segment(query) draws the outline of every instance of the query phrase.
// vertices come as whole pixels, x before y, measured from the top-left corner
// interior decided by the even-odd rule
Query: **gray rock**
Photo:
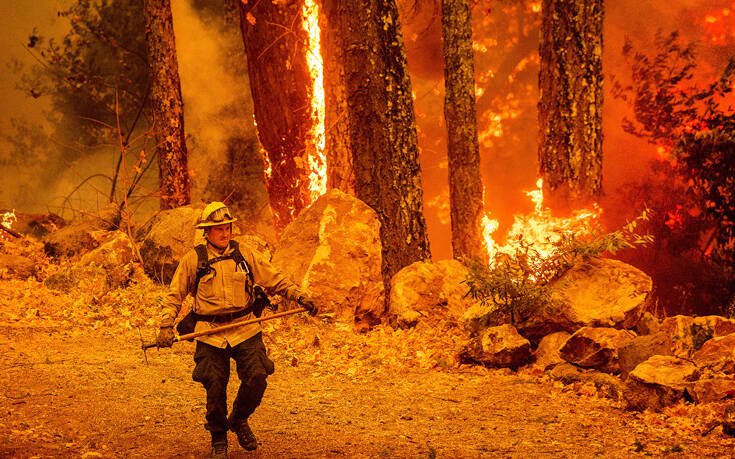
[[[669,334],[659,332],[655,334],[635,337],[632,341],[626,343],[618,349],[618,353],[621,376],[623,379],[627,378],[628,374],[639,364],[647,360],[654,355],[671,355],[671,344]]]
[[[692,385],[699,377],[699,372],[694,364],[685,360],[671,356],[661,356],[655,355],[636,367],[630,374],[625,383],[623,394],[629,409],[641,411],[648,409],[658,411],[664,407],[674,404],[690,394]]]
[[[550,285],[554,304],[518,325],[519,332],[536,344],[542,337],[556,331],[566,331],[572,333],[582,327],[610,327],[631,329],[637,324],[647,305],[652,286],[651,278],[643,272],[632,266],[616,260],[595,258],[578,264]]]
[[[571,384],[575,382],[585,382],[589,380],[589,376],[592,370],[582,369],[575,365],[565,362],[553,367],[548,373],[551,378],[561,382],[565,385]]]
[[[439,317],[459,320],[465,316],[467,310],[471,309],[475,302],[467,296],[469,288],[464,282],[468,272],[467,268],[457,260],[442,260],[435,263],[429,262],[416,262],[404,268],[394,275],[391,281],[391,296],[388,314],[393,317],[397,317],[399,322],[405,317],[412,317],[417,313],[425,317]]]
[[[383,280],[381,271],[382,249],[379,232],[380,224],[376,213],[363,202],[336,189],[332,189],[318,199],[285,228],[280,240],[280,245],[273,256],[273,264],[310,292],[322,311],[333,312],[346,319],[371,324],[379,322],[385,314],[385,302]]]
[[[560,353],[560,349],[566,342],[571,335],[567,332],[561,331],[545,336],[540,342],[534,354],[535,359],[534,366],[538,367],[543,370],[554,367],[565,362]]]
[[[735,396],[735,376],[730,375],[702,378],[693,383],[689,391],[696,403],[706,403],[719,401],[729,397]]]
[[[730,436],[735,436],[735,403],[731,403],[725,408],[723,417],[722,426],[723,433]]]
[[[99,240],[104,242],[97,248],[85,254],[77,261],[70,266],[48,277],[44,283],[49,289],[67,292],[78,290],[92,291],[98,294],[102,294],[109,290],[127,286],[135,270],[135,259],[133,247],[127,235],[119,231],[113,231],[98,235]]]
[[[472,333],[476,333],[490,326],[494,323],[494,319],[497,313],[497,308],[495,304],[491,302],[484,304],[475,301],[462,315],[461,320],[465,329]]]
[[[623,388],[621,381],[617,378],[608,374],[591,369],[582,369],[574,365],[565,362],[556,366],[548,372],[549,376],[554,380],[558,381],[565,385],[576,383],[593,383],[599,395],[609,398],[618,399],[622,396]]]
[[[168,284],[171,280],[181,258],[185,253],[193,248],[195,243],[195,227],[201,214],[201,209],[186,206],[159,212],[151,219],[148,224],[138,231],[137,238],[140,242],[139,249],[145,272],[149,277],[159,282]]]
[[[659,330],[666,333],[671,337],[673,355],[681,357],[689,358],[703,346],[705,342],[714,337],[724,336],[735,332],[735,320],[726,318],[719,316],[709,316],[695,317],[680,315],[663,319]]]
[[[530,342],[521,336],[513,326],[507,324],[499,326],[488,328],[482,335],[473,339],[465,345],[459,355],[460,361],[467,363],[480,363],[489,367],[515,369],[528,363],[531,355]]]
[[[650,335],[654,334],[658,332],[660,328],[660,321],[654,316],[646,310],[637,324],[635,329],[638,335]]]
[[[116,229],[120,222],[120,207],[112,202],[96,214],[90,214],[46,235],[44,239],[44,250],[47,256],[54,257],[72,257],[76,255],[93,249],[100,245],[100,241],[95,233],[103,233]]]
[[[100,229],[91,221],[86,219],[74,221],[58,230],[48,234],[44,239],[44,251],[47,256],[56,258],[61,257],[72,257],[80,253],[94,249],[99,245],[99,241],[94,237],[94,232]]]
[[[693,357],[694,362],[701,368],[706,369],[711,373],[721,373],[731,375],[735,374],[735,333],[724,336],[716,337],[706,341]]]
[[[583,327],[573,334],[565,343],[560,352],[561,357],[566,361],[585,368],[594,368],[607,373],[618,373],[620,369],[618,358],[618,349],[632,340],[635,336],[631,331],[599,327]]]

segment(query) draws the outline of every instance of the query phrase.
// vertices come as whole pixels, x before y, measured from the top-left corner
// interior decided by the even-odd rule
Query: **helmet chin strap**
[[[206,237],[205,238],[206,240],[208,244],[209,244],[216,249],[220,251],[222,251],[226,249],[229,244],[229,240],[228,243],[223,247],[221,247],[217,245],[210,240]]]

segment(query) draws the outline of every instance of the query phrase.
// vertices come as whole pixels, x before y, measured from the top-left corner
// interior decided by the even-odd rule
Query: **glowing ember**
[[[732,43],[735,39],[735,15],[731,14],[735,6],[735,1],[733,1],[730,8],[726,8],[707,14],[704,18],[704,23],[706,31],[712,44],[725,46]]]
[[[308,36],[308,50],[306,55],[307,63],[313,82],[311,97],[312,116],[317,120],[309,134],[313,148],[308,148],[306,158],[309,171],[309,185],[311,202],[326,192],[326,182],[327,182],[325,149],[325,130],[324,121],[325,117],[323,75],[323,64],[320,43],[320,29],[318,23],[319,11],[315,0],[305,0],[302,12],[304,18],[303,27]]]
[[[0,223],[4,227],[8,229],[12,229],[13,224],[17,221],[17,218],[13,209],[13,211],[6,212],[0,215],[1,218]],[[6,232],[0,231],[0,240],[5,239],[7,236]]]
[[[597,204],[593,204],[593,210],[576,210],[570,218],[553,217],[549,209],[543,206],[543,179],[538,179],[535,189],[526,192],[534,204],[534,211],[528,215],[517,215],[511,228],[505,236],[505,245],[499,247],[492,236],[499,226],[497,220],[492,220],[485,216],[483,222],[485,243],[488,253],[491,265],[495,263],[495,258],[499,253],[513,254],[520,245],[520,241],[536,250],[542,259],[551,255],[554,250],[554,243],[560,239],[560,233],[590,234],[593,222],[598,219],[602,211]]]

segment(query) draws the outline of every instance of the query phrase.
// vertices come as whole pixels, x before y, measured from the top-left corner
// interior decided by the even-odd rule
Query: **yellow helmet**
[[[238,220],[232,216],[228,207],[223,202],[210,202],[203,210],[199,221],[195,228],[205,228],[234,222]]]

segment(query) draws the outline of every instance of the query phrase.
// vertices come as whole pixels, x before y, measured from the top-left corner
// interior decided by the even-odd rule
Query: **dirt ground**
[[[670,414],[639,414],[625,411],[619,403],[528,374],[472,367],[421,369],[357,355],[341,342],[329,342],[329,328],[337,324],[299,323],[300,334],[323,333],[318,344],[324,357],[308,362],[291,352],[271,352],[278,370],[269,379],[263,403],[250,420],[261,445],[255,453],[240,449],[234,434],[230,434],[230,456],[234,458],[389,457],[433,458],[514,457],[735,457],[735,442],[716,428],[707,433],[696,427],[696,413],[691,412],[669,423]],[[204,388],[191,380],[193,344],[180,343],[170,350],[149,350],[146,365],[136,330],[99,329],[92,331],[59,326],[37,327],[18,321],[0,326],[0,457],[40,458],[53,457],[206,457],[209,453],[209,437],[204,428]],[[278,337],[293,329],[293,323],[285,322],[266,330],[266,346],[278,348]],[[343,370],[352,358],[364,361],[357,370]],[[229,392],[232,400],[238,381],[233,368]],[[694,425],[686,426],[682,419],[692,419]]]

